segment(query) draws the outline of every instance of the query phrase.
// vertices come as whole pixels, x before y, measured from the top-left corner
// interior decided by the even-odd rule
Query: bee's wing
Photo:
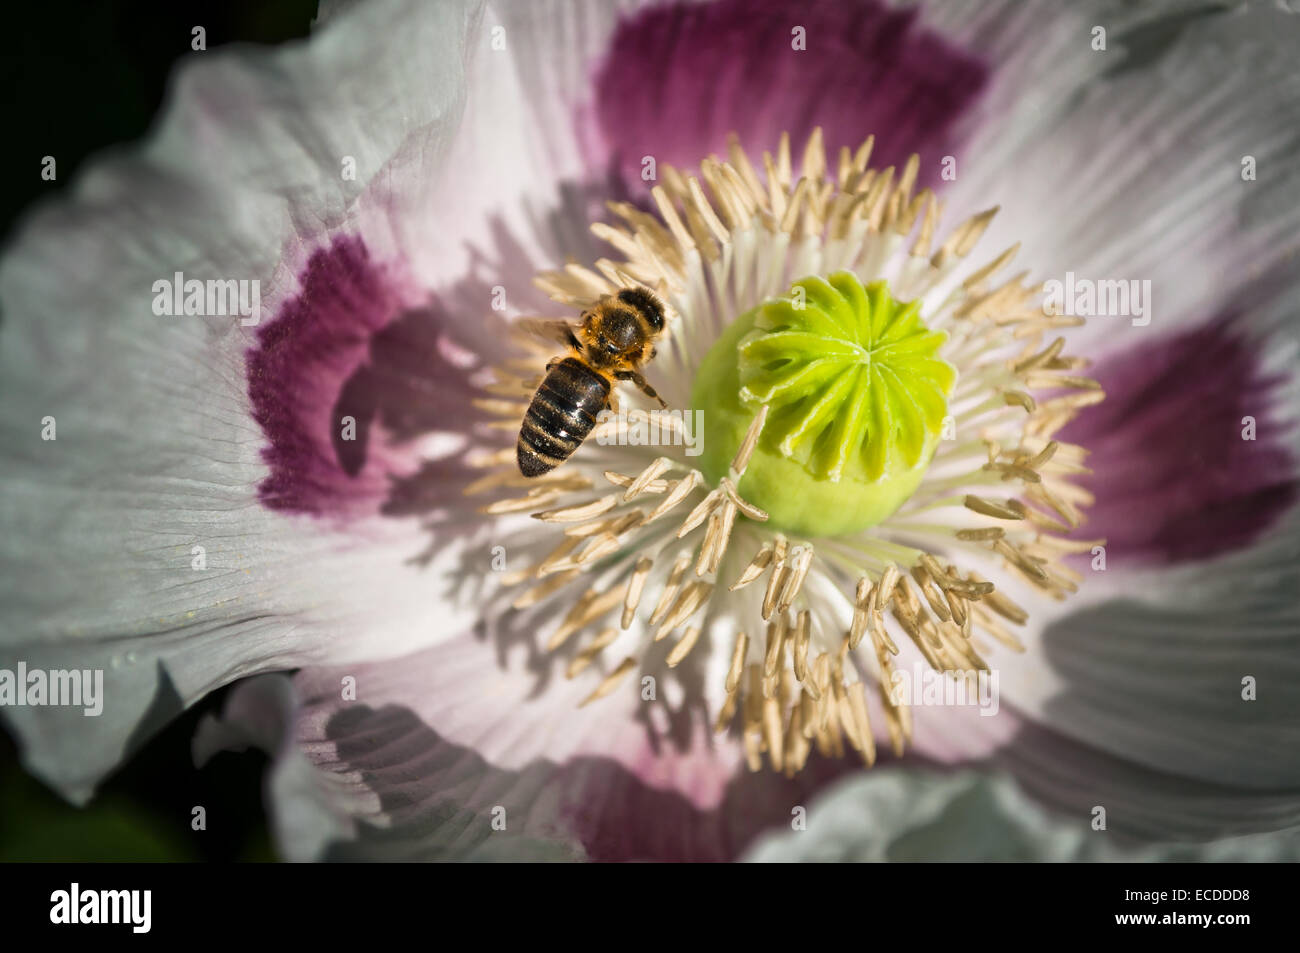
[[[556,319],[532,318],[520,318],[513,323],[513,327],[526,335],[547,343],[556,343],[568,347],[572,345],[577,326],[568,321]]]

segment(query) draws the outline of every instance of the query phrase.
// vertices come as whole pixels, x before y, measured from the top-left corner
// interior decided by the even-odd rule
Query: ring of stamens
[[[717,731],[727,731],[737,717],[748,765],[796,773],[814,750],[838,757],[852,747],[869,766],[877,759],[866,688],[874,683],[891,748],[899,756],[912,734],[912,713],[889,692],[904,639],[938,672],[980,672],[995,644],[1019,653],[1025,647],[1014,631],[1029,615],[979,572],[956,564],[964,553],[1061,600],[1082,580],[1064,559],[1105,542],[1070,538],[1092,497],[1071,479],[1086,471],[1086,449],[1054,438],[1069,419],[1104,396],[1097,382],[1079,375],[1086,361],[1063,355],[1063,338],[1047,336],[1082,319],[1045,313],[1024,274],[993,283],[1018,252],[1015,244],[956,283],[954,273],[987,227],[997,209],[973,215],[932,252],[941,205],[927,188],[913,194],[920,162],[914,154],[900,173],[869,168],[872,138],[855,151],[841,150],[835,171],[829,169],[818,128],[806,143],[799,180],[793,181],[789,138],[783,135],[775,157],[764,152],[761,178],[733,136],[728,161],[706,159],[697,178],[669,168],[652,192],[659,219],[627,203],[610,204],[623,225],[594,224],[591,229],[625,256],[540,275],[536,283],[556,301],[579,310],[622,286],[645,284],[669,304],[669,326],[652,372],[683,380],[730,317],[781,292],[793,278],[845,268],[872,278],[902,254],[890,283],[899,299],[920,297],[954,283],[926,321],[950,333],[943,355],[960,373],[948,407],[957,429],[977,437],[940,443],[922,486],[893,516],[864,534],[820,539],[793,539],[764,527],[766,515],[736,492],[768,410],[758,413],[728,475],[713,486],[686,460],[660,455],[635,473],[585,463],[585,444],[567,465],[540,479],[524,479],[514,468],[513,447],[476,461],[491,471],[466,489],[467,494],[527,490],[482,506],[487,515],[526,513],[561,530],[557,546],[536,563],[502,578],[506,587],[525,587],[512,599],[515,609],[542,603],[588,577],[549,637],[548,650],[557,650],[580,632],[594,633],[567,666],[572,679],[643,619],[646,634],[582,703],[609,696],[637,666],[642,649],[676,635],[665,664],[677,667],[709,636],[706,609],[715,599],[752,599],[762,625],[733,633]],[[520,335],[527,357],[504,363],[479,406],[497,417],[494,428],[515,432],[549,351]],[[635,409],[598,424],[587,443],[623,436],[647,411]],[[825,592],[840,592],[852,621],[841,628]],[[753,545],[748,559],[734,555],[741,540]]]

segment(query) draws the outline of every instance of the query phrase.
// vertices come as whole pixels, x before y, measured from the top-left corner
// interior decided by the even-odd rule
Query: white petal
[[[1277,406],[1285,426],[1300,413],[1294,370],[1294,271],[1282,263],[1300,210],[1300,171],[1292,160],[1300,78],[1283,50],[1295,23],[1268,4],[1247,11],[1215,12],[1189,21],[1151,65],[1117,71],[1062,108],[1025,110],[1006,125],[982,127],[951,193],[953,203],[971,210],[1001,202],[1002,210],[980,248],[990,254],[1020,239],[1025,247],[1015,266],[1030,267],[1032,278],[1131,278],[1152,280],[1154,312],[1147,328],[1120,317],[1097,317],[1077,335],[1099,352],[1159,346],[1165,335],[1201,325],[1238,306],[1245,316],[1233,328],[1259,348],[1265,372],[1286,371]],[[1060,772],[1051,794],[1059,799],[1093,780],[1114,798],[1142,806],[1140,827],[1150,836],[1206,836],[1295,816],[1297,765],[1277,753],[1295,748],[1295,652],[1296,520],[1294,512],[1248,549],[1195,565],[1157,571],[1129,565],[1094,573],[1081,561],[1085,579],[1080,596],[1059,607],[1028,596],[1031,619],[1025,656],[997,655],[1004,705],[1026,720],[1025,737],[1011,740],[976,719],[969,727],[985,754],[1002,744],[1027,755],[1014,763],[1026,778],[1050,765]],[[1092,52],[1089,30],[1053,37],[1049,45],[1065,72],[1118,53],[1116,20],[1096,15],[1110,30],[1111,52]],[[1140,766],[1192,791],[1201,781],[1207,793],[1166,801],[1141,789],[1151,779]],[[1254,703],[1242,700],[1242,679],[1250,675],[1267,688]],[[1187,481],[1204,478],[1206,469],[1187,442]],[[1258,180],[1242,181],[1242,158],[1257,159]],[[1179,488],[1152,482],[1153,497]],[[1093,488],[1105,493],[1105,468]],[[938,739],[947,757],[957,745]],[[1295,429],[1285,441],[1295,455]],[[1270,810],[1260,804],[1274,790]],[[1107,535],[1089,524],[1087,535]]]
[[[87,798],[99,776],[182,705],[239,675],[326,659],[407,650],[429,631],[430,572],[402,564],[425,543],[420,527],[388,521],[336,535],[261,508],[255,494],[267,471],[261,457],[265,438],[251,416],[243,358],[254,333],[231,318],[161,317],[152,313],[153,283],[182,270],[189,277],[259,279],[268,312],[295,293],[294,268],[329,228],[366,231],[382,244],[368,203],[352,204],[383,168],[402,162],[420,189],[434,174],[464,98],[460,64],[473,9],[453,4],[380,3],[347,11],[310,43],[272,52],[238,48],[207,53],[182,68],[159,128],[140,151],[93,164],[66,199],[43,207],[21,228],[0,269],[5,318],[0,334],[0,435],[6,448],[0,601],[5,607],[0,663],[45,668],[104,668],[107,698],[102,716],[88,720],[54,708],[6,708],[21,737],[27,766],[74,799]],[[206,546],[207,570],[191,569],[196,545]],[[356,159],[356,182],[340,174],[345,155]],[[57,440],[41,440],[45,417],[56,420]]]
[[[756,862],[974,861],[987,862],[1140,861],[1293,861],[1300,853],[1300,843],[1293,835],[1229,839],[1202,845],[1166,844],[1144,847],[1120,846],[1108,832],[1092,829],[1090,814],[1072,818],[1045,811],[1024,795],[1008,775],[967,773],[944,775],[884,768],[869,775],[839,783],[807,806],[806,828],[768,834],[744,858]]]
[[[1023,241],[1015,267],[1028,269],[1033,280],[1077,278],[1150,280],[1150,300],[1146,315],[1097,317],[1075,335],[1101,349],[1137,346],[1161,333],[1211,319],[1224,301],[1283,257],[1300,221],[1300,171],[1292,160],[1295,127],[1300,123],[1300,78],[1288,53],[1295,20],[1268,4],[1209,12],[1184,24],[1166,48],[1134,68],[1125,68],[1123,45],[1143,13],[1094,16],[1109,32],[1106,52],[1093,50],[1090,28],[1053,36],[1055,59],[1066,73],[1077,73],[1083,64],[1103,62],[1108,74],[1071,97],[1010,115],[1010,121],[981,126],[949,196],[952,209],[965,212],[1000,204],[1001,211],[979,246],[981,256]],[[1257,179],[1243,181],[1243,159],[1254,157]]]
[[[770,771],[750,773],[741,765],[736,742],[727,736],[700,736],[698,712],[684,707],[660,678],[655,700],[642,700],[641,670],[625,679],[613,694],[579,710],[576,706],[620,660],[609,653],[584,676],[565,682],[566,651],[547,657],[536,648],[534,621],[524,618],[488,637],[469,635],[405,658],[369,665],[307,670],[296,677],[304,703],[296,738],[313,764],[334,778],[355,804],[374,805],[358,813],[358,840],[336,846],[330,856],[429,859],[546,854],[597,859],[732,860],[760,830],[789,817],[790,804],[805,803],[826,780],[854,769],[845,762],[819,761],[791,781]],[[355,695],[343,696],[344,678],[354,679]]]
[[[272,757],[266,787],[277,843],[287,846],[288,860],[310,860],[318,858],[331,843],[356,836],[354,817],[367,808],[363,803],[348,804],[347,793],[317,769],[293,743],[292,728],[297,702],[292,681],[283,675],[261,675],[235,685],[226,700],[220,719],[210,713],[200,722],[192,745],[195,765],[200,768],[219,751],[243,751],[252,746]]]
[[[1300,631],[1300,613],[1294,595],[1300,581],[1300,513],[1293,504],[1249,542],[1203,558],[1153,565],[1124,560],[1113,544],[1107,569],[1096,571],[1088,555],[1076,564],[1084,579],[1079,596],[1062,605],[1025,597],[1031,616],[1024,656],[999,655],[1002,696],[1027,720],[1079,744],[1078,751],[1097,749],[1133,766],[1216,787],[1216,793],[1153,813],[1153,831],[1219,830],[1218,824],[1248,825],[1262,813],[1258,801],[1273,791],[1278,809],[1300,813],[1300,764],[1277,753],[1294,749],[1300,738],[1293,712],[1300,703],[1300,661],[1295,634]],[[1212,515],[1188,506],[1184,512],[1163,509],[1162,495],[1183,493],[1198,481],[1231,481],[1235,472],[1264,468],[1250,458],[1268,448],[1300,461],[1300,381],[1286,361],[1296,351],[1283,340],[1294,307],[1285,294],[1254,298],[1251,320],[1261,352],[1258,376],[1278,378],[1269,406],[1246,407],[1276,431],[1242,443],[1236,420],[1226,441],[1241,460],[1232,468],[1221,467],[1222,460],[1200,460],[1197,428],[1205,426],[1210,414],[1170,421],[1166,426],[1185,429],[1186,474],[1175,480],[1152,475],[1150,519],[1176,519],[1192,528]],[[1218,487],[1205,508],[1231,501],[1231,485]],[[1163,392],[1135,402],[1135,408],[1148,408],[1169,397]],[[1097,776],[1096,769],[1072,770],[1080,785]],[[1100,498],[1107,488],[1104,462],[1094,487]],[[1105,528],[1090,524],[1083,528],[1088,536],[1107,536]],[[1116,769],[1109,780],[1121,791],[1126,772]],[[1207,389],[1193,379],[1186,384],[1191,395]],[[1140,786],[1127,792],[1137,801],[1143,800]],[[1132,519],[1144,519],[1140,506],[1132,506]],[[1012,740],[1011,748],[1031,743]]]

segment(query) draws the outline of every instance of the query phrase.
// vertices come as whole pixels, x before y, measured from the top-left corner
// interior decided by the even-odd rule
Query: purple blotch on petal
[[[775,149],[780,132],[790,132],[795,163],[812,128],[821,125],[832,170],[841,145],[854,149],[870,134],[876,135],[873,166],[900,166],[914,152],[921,156],[920,185],[936,182],[942,157],[956,151],[961,139],[959,124],[987,85],[990,69],[978,58],[918,24],[916,11],[894,10],[880,3],[839,0],[721,0],[707,4],[677,4],[649,9],[620,23],[596,76],[595,119],[612,161],[629,182],[641,180],[642,156],[653,156],[657,163],[693,168],[709,153],[726,156],[726,135],[734,130],[754,157]],[[805,30],[806,50],[792,49],[794,27]]]
[[[479,434],[474,428],[488,417],[475,403],[485,395],[475,378],[505,355],[506,325],[482,305],[492,292],[480,279],[468,278],[433,294],[399,280],[395,269],[373,261],[360,238],[342,237],[312,253],[299,277],[300,289],[258,332],[258,344],[248,352],[249,393],[254,415],[269,441],[262,454],[271,471],[259,488],[260,501],[270,509],[330,517],[419,516],[440,541],[471,526],[475,511],[463,505],[463,489],[483,474],[464,460],[467,449],[496,450],[506,439],[501,433]],[[455,452],[436,453],[423,438],[451,436]]]
[[[356,400],[339,402],[349,391],[349,383],[367,358],[372,336],[390,322],[402,306],[392,282],[371,259],[363,242],[356,237],[341,237],[313,253],[299,278],[301,291],[258,331],[258,343],[246,355],[250,397],[254,417],[270,442],[262,456],[272,471],[259,488],[259,497],[267,508],[315,514],[343,512],[368,501],[377,506],[387,485],[381,477],[363,478],[370,426],[375,411],[364,388],[350,385]],[[357,418],[357,439],[354,444],[341,440],[343,413]]]
[[[1250,545],[1296,502],[1297,464],[1285,444],[1286,428],[1276,415],[1280,377],[1264,372],[1260,349],[1231,328],[1236,316],[1225,315],[1203,328],[1170,336],[1147,345],[1120,352],[1101,362],[1094,375],[1107,391],[1106,401],[1085,412],[1061,432],[1061,439],[1078,443],[1092,451],[1087,463],[1094,471],[1080,480],[1096,497],[1080,535],[1107,540],[1107,562],[1165,565],[1216,556]],[[1243,439],[1244,417],[1256,419],[1256,440]]]

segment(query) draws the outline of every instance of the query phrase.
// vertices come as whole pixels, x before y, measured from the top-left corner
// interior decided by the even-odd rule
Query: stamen
[[[636,656],[629,656],[623,660],[617,668],[607,676],[593,692],[578,705],[583,708],[588,704],[612,693],[623,679],[635,668],[637,661]]]
[[[638,561],[629,582],[624,599],[624,607],[620,623],[620,627],[625,630],[629,628],[635,616],[635,612],[639,605],[646,581],[653,566],[653,560],[648,557],[642,557]]]
[[[645,491],[656,478],[672,466],[672,461],[666,457],[658,457],[638,475],[628,488],[623,497],[623,502],[629,502]],[[662,481],[658,481],[666,489],[667,484]]]
[[[603,474],[607,481],[617,486],[631,487],[637,478],[614,471],[606,470]],[[671,481],[653,479],[638,489],[638,494],[642,492],[657,494],[665,492],[672,483]]]
[[[810,569],[814,553],[812,547],[805,547],[798,550],[797,554],[792,557],[788,571],[783,581],[781,591],[776,603],[776,610],[783,613],[792,605],[795,598],[798,594]]]
[[[737,637],[734,645],[732,658],[725,684],[725,688],[728,693],[734,693],[738,687],[743,671],[748,645],[748,637],[743,631],[737,633]]]
[[[771,543],[764,543],[736,582],[730,587],[730,591],[734,592],[743,588],[759,578],[773,559],[773,547]]]
[[[659,641],[674,629],[685,621],[707,601],[714,588],[714,584],[706,581],[696,580],[685,586],[661,623],[654,637],[654,641]]]
[[[580,570],[575,568],[553,576],[546,581],[526,591],[514,600],[512,607],[516,609],[523,609],[542,601],[565,586],[580,574]]]
[[[780,593],[783,588],[786,571],[786,555],[788,543],[783,535],[778,534],[775,539],[774,545],[772,569],[762,603],[762,617],[765,621],[770,619]]]
[[[715,489],[708,494],[691,512],[679,528],[676,535],[679,540],[703,523],[706,518],[722,503],[724,495],[721,489]]]
[[[586,520],[609,511],[617,505],[620,495],[616,493],[583,503],[535,513],[534,518],[548,522],[574,522]]]
[[[1064,561],[1102,544],[1073,537],[1092,496],[1072,480],[1088,471],[1086,449],[1057,438],[1062,427],[1105,396],[1055,330],[1080,323],[1074,316],[1044,314],[1028,275],[1001,276],[1021,250],[1017,242],[972,269],[964,264],[998,210],[982,211],[941,236],[942,203],[927,189],[917,190],[921,159],[912,155],[898,170],[869,168],[873,138],[828,156],[823,131],[817,128],[803,145],[797,182],[788,135],[757,162],[730,136],[726,160],[704,159],[697,174],[661,166],[652,214],[627,203],[610,203],[614,224],[596,223],[591,230],[620,256],[537,276],[536,285],[575,312],[620,288],[642,283],[662,299],[668,316],[657,359],[643,369],[662,395],[696,393],[721,330],[802,285],[812,303],[841,271],[907,319],[925,320],[912,347],[933,346],[935,360],[952,368],[944,406],[923,387],[913,396],[936,421],[949,417],[961,439],[930,439],[932,458],[887,514],[852,532],[806,531],[751,486],[775,485],[797,500],[790,481],[763,473],[774,447],[811,454],[822,426],[831,427],[821,442],[873,433],[887,421],[855,417],[854,378],[829,379],[800,404],[768,385],[728,432],[726,447],[708,438],[727,401],[691,401],[706,413],[700,458],[682,451],[700,436],[671,414],[656,421],[664,446],[653,460],[631,441],[650,414],[637,406],[601,421],[571,459],[540,479],[522,477],[511,446],[470,459],[484,473],[466,487],[466,495],[499,494],[480,509],[493,518],[525,513],[557,528],[555,547],[531,566],[496,576],[503,587],[528,586],[510,603],[521,610],[553,600],[559,620],[546,648],[571,652],[565,675],[579,677],[618,639],[629,651],[582,702],[583,706],[619,691],[652,643],[682,630],[666,656],[667,670],[718,671],[729,647],[715,731],[736,727],[747,764],[794,776],[813,756],[840,757],[851,748],[870,766],[878,755],[866,692],[873,680],[890,750],[900,757],[913,734],[912,710],[891,695],[897,668],[918,655],[937,671],[982,672],[990,651],[1026,649],[1012,627],[1026,624],[1030,613],[977,571],[1028,582],[1046,598],[1063,598],[1083,581]],[[548,342],[503,363],[474,405],[490,416],[485,433],[514,432],[554,345]],[[903,402],[887,402],[893,434],[916,425]],[[804,458],[841,479],[853,456]],[[902,352],[894,340],[880,342],[872,364],[887,368]],[[743,630],[757,614],[766,623],[756,645]],[[759,371],[775,360],[746,341]],[[647,615],[645,593],[654,575],[660,590]],[[567,588],[581,576],[591,583],[574,597]],[[751,555],[733,565],[733,543]],[[877,453],[865,437],[854,447]],[[581,632],[582,648],[565,648]],[[766,333],[789,331],[775,321]]]
[[[683,577],[691,559],[689,552],[683,552],[677,559],[672,567],[667,581],[658,602],[649,619],[649,624],[656,625],[663,619],[675,599]]]
[[[702,630],[698,625],[689,628],[668,655],[666,663],[670,668],[674,668],[684,660],[696,643]]]
[[[1016,500],[1001,502],[968,494],[965,498],[965,506],[972,511],[998,519],[1011,520],[1019,520],[1024,519],[1026,514],[1025,507]]]
[[[645,517],[643,524],[656,520],[673,509],[687,497],[702,481],[702,475],[697,471],[692,470],[687,476],[675,484],[661,503]]]

